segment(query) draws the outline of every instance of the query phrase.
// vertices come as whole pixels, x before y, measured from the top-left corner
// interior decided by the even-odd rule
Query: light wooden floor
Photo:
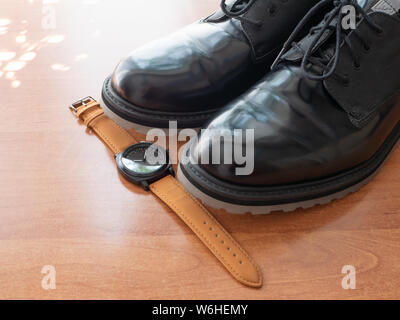
[[[49,298],[53,299],[98,298],[138,299],[151,298],[227,298],[231,299],[258,298],[400,298],[400,150],[396,150],[375,180],[361,191],[340,201],[310,210],[266,216],[234,216],[217,212],[217,217],[252,255],[262,268],[266,285],[260,290],[248,289],[235,282],[175,215],[151,195],[125,182],[117,173],[112,156],[98,140],[79,126],[67,108],[70,102],[87,95],[99,98],[102,82],[124,55],[142,44],[171,32],[212,12],[218,5],[219,0],[155,0],[51,1],[47,6],[38,0],[1,0],[0,5],[0,83],[1,115],[0,128],[0,298]],[[343,265],[354,265],[357,270],[357,290],[342,290]],[[45,291],[41,285],[43,265],[53,265],[56,269],[56,290]],[[55,26],[47,16],[54,8]]]

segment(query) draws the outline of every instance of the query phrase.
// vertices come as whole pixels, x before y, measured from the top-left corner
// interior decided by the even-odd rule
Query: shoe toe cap
[[[256,77],[250,66],[250,50],[248,45],[240,36],[231,34],[221,27],[206,23],[195,23],[164,38],[149,43],[140,48],[121,61],[115,70],[112,79],[113,88],[119,96],[136,106],[159,111],[174,112],[198,112],[217,109],[226,104]]]
[[[130,55],[121,61],[115,70],[112,79],[112,85],[114,90],[123,98],[134,105],[151,109],[172,111],[178,104],[177,98],[187,86],[191,78],[190,72],[190,53],[183,47],[160,46],[159,42],[156,42],[145,46],[135,51]],[[180,55],[183,58],[178,59],[176,55]],[[175,52],[172,55],[171,51]]]
[[[337,137],[324,127],[322,119],[319,127],[315,125],[315,119],[304,112],[298,112],[299,108],[291,104],[285,96],[268,89],[259,91],[256,87],[254,91],[243,97],[233,104],[210,123],[205,132],[200,135],[191,147],[191,157],[200,168],[216,178],[223,181],[240,185],[253,186],[259,186],[293,184],[322,177],[336,170],[341,157],[336,141]],[[232,156],[226,163],[225,152]],[[225,140],[225,135],[231,136],[231,140]]]

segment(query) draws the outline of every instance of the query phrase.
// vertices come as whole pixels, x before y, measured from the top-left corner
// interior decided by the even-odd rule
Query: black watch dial
[[[146,145],[139,145],[136,147],[128,150],[122,154],[121,160],[124,167],[128,170],[140,175],[141,174],[150,174],[159,171],[166,163],[165,152],[160,151],[158,147],[154,151],[154,159],[149,159],[151,151]],[[160,157],[162,159],[157,159]]]
[[[129,147],[121,153],[116,156],[116,159],[118,168],[125,178],[134,183],[143,185],[147,190],[149,184],[158,180],[169,174],[173,174],[172,167],[167,151],[159,146],[151,143],[142,142],[137,144],[136,144]]]

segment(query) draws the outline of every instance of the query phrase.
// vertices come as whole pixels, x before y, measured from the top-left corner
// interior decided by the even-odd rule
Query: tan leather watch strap
[[[217,258],[233,276],[236,279],[243,284],[253,287],[262,287],[262,276],[260,271],[255,262],[199,201],[189,194],[179,182],[173,176],[168,176],[150,185],[151,191],[156,195],[172,209],[191,229]]]
[[[94,100],[92,100],[75,109],[75,115],[84,122],[87,127],[94,131],[99,138],[116,154],[121,152],[131,145],[138,142],[127,131],[118,125],[112,120],[105,115],[98,102]]]
[[[190,228],[217,258],[233,276],[237,280],[244,285],[257,288],[262,286],[262,276],[258,267],[251,257],[244,250],[201,203],[188,193],[178,181],[173,176],[167,176],[155,182],[150,185],[150,190],[172,209]],[[92,129],[98,136],[115,154],[123,152],[126,148],[138,142],[125,130],[104,114],[99,104],[93,98],[89,97],[77,102],[70,107],[78,118],[82,120],[88,128]]]

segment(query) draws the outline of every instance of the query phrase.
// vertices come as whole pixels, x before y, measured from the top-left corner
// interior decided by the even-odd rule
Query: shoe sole
[[[124,121],[122,121],[123,126],[126,127],[138,125],[145,128],[169,128],[169,121],[177,121],[178,128],[196,128],[200,127],[210,119],[219,110],[209,110],[206,112],[194,112],[190,113],[176,112],[161,112],[140,107],[132,104],[121,97],[115,91],[112,86],[112,76],[109,76],[104,82],[102,90],[102,100],[107,107],[108,111]]]
[[[110,110],[106,103],[105,104],[103,99],[101,99],[100,102],[102,108],[106,116],[113,120],[114,122],[123,128],[129,130],[134,130],[138,133],[140,133],[146,135],[152,130],[155,129],[152,127],[144,126],[136,123],[130,122],[119,116]],[[180,129],[171,132],[169,128],[157,128],[158,130],[162,130],[167,137],[171,136],[173,137],[180,133]],[[198,132],[200,130],[200,126],[199,128],[190,128]]]
[[[246,187],[235,185],[221,181],[188,163],[179,165],[177,177],[187,190],[206,205],[216,209],[222,209],[229,213],[240,214],[250,213],[255,214],[268,214],[274,212],[290,212],[299,209],[307,209],[319,205],[324,205],[336,200],[341,199],[348,195],[357,191],[370,182],[383,166],[399,141],[400,137],[400,121],[376,154],[369,160],[358,166],[336,176],[308,183],[275,187]],[[181,159],[189,158],[190,141],[185,147]]]

